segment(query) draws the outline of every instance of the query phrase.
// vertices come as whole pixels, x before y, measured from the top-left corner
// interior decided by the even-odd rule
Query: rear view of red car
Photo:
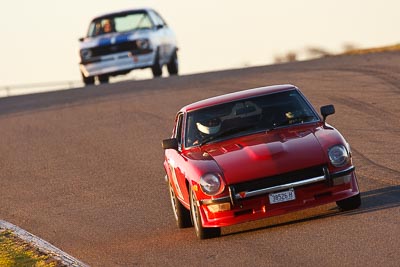
[[[333,105],[321,107],[321,118],[298,88],[292,85],[278,85],[247,90],[203,100],[183,107],[177,114],[171,138],[163,140],[162,145],[165,151],[164,165],[174,214],[179,228],[194,226],[197,235],[200,239],[216,237],[221,234],[221,227],[269,217],[334,202],[344,211],[359,208],[361,201],[355,170],[352,162],[350,146],[336,129],[325,122],[326,117],[335,112]]]

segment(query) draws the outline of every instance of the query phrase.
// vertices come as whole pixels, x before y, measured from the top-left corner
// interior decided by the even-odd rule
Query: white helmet
[[[203,133],[209,135],[218,133],[221,127],[221,122],[220,118],[217,117],[217,118],[208,119],[200,122],[197,122],[196,125],[198,130]]]

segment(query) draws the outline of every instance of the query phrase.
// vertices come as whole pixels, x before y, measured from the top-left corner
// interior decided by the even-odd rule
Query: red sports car
[[[334,105],[321,106],[321,118],[297,87],[290,85],[278,85],[247,90],[206,99],[183,107],[177,114],[171,138],[161,141],[165,154],[164,166],[173,210],[179,228],[194,226],[197,235],[200,239],[216,237],[221,234],[221,227],[282,214],[332,202],[336,203],[341,210],[357,209],[362,204],[354,167],[352,163],[350,146],[339,132],[325,122],[326,117],[335,112]]]

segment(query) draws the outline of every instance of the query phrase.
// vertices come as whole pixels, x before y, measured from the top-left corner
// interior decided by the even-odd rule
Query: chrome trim
[[[330,174],[330,176],[332,179],[347,175],[354,171],[355,171],[355,167],[353,166],[350,167],[342,171],[337,172]]]
[[[213,199],[207,199],[199,201],[200,203],[205,205],[221,203],[227,202],[231,202],[233,206],[236,206],[237,200],[263,195],[274,192],[297,187],[311,184],[326,181],[337,178],[347,175],[351,173],[355,170],[354,165],[344,170],[330,174],[327,168],[324,171],[324,175],[300,181],[272,187],[265,188],[252,191],[235,193],[234,188],[235,187],[229,186],[229,196]]]
[[[325,181],[325,176],[320,176],[309,179],[300,181],[272,187],[246,192],[242,192],[238,194],[234,194],[236,199],[241,199],[245,198],[252,197],[264,194],[287,189],[301,186],[319,182],[324,181]],[[241,194],[242,195],[244,196],[242,198]]]

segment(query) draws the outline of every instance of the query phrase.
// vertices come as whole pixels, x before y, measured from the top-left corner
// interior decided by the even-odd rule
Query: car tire
[[[109,76],[107,75],[100,75],[99,74],[98,79],[101,84],[105,84],[109,82]]]
[[[173,75],[177,75],[179,70],[179,63],[177,53],[177,51],[175,50],[170,59],[169,63],[167,65],[168,72],[170,76]]]
[[[174,214],[177,224],[178,228],[187,228],[192,226],[192,223],[190,215],[190,211],[185,208],[181,203],[176,196],[173,188],[170,182],[168,182],[169,186],[169,190],[171,203]]]
[[[160,63],[159,53],[157,49],[157,51],[156,54],[152,68],[153,77],[156,78],[161,76],[162,74],[162,65]]]
[[[221,235],[221,228],[219,227],[213,227],[211,228],[203,227],[201,220],[200,211],[198,205],[195,203],[197,202],[195,194],[193,190],[190,190],[190,207],[191,207],[190,211],[193,224],[195,229],[196,235],[199,239],[206,239],[218,237]]]
[[[93,76],[85,77],[83,73],[81,73],[82,79],[83,82],[85,86],[93,85],[95,82],[95,77]]]
[[[356,195],[346,199],[341,200],[336,202],[337,206],[343,211],[347,211],[356,209],[360,207],[361,203],[361,199],[360,194],[358,194]]]

